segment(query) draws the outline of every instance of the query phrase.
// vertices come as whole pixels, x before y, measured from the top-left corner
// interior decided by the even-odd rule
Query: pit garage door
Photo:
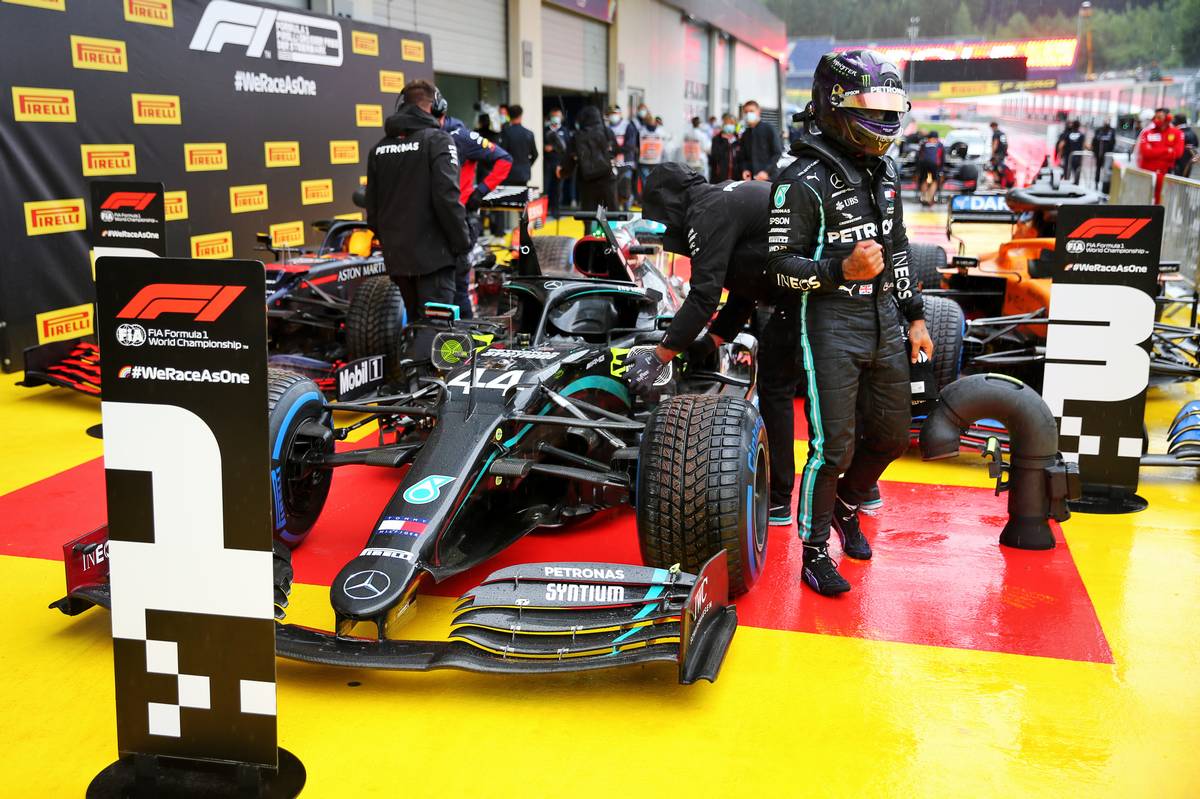
[[[430,34],[432,42],[434,72],[507,80],[507,14],[505,0],[456,0],[452,4],[439,0],[404,0],[400,2],[373,0],[374,23]]]
[[[607,90],[608,78],[607,58],[608,50],[608,25],[543,4],[541,11],[542,37],[542,72],[544,86],[588,92],[597,91],[602,93]]]

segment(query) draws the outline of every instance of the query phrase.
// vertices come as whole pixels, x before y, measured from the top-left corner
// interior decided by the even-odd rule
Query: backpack
[[[576,137],[576,149],[580,175],[583,180],[588,181],[600,180],[613,174],[612,165],[608,150],[608,141],[603,130],[589,130],[579,131]]]

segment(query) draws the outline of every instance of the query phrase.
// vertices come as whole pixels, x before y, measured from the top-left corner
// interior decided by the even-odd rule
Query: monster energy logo
[[[871,76],[868,74],[863,74],[861,77],[862,85],[865,87],[870,87],[871,83]]]
[[[785,205],[787,192],[790,188],[791,183],[786,183],[778,186],[775,191],[774,196],[774,208],[781,208]]]

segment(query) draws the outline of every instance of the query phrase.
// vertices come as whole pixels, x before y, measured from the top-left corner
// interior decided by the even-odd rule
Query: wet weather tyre
[[[573,274],[573,252],[576,239],[569,236],[547,236],[531,236],[532,244],[537,253],[539,265],[543,274],[561,276]]]
[[[636,490],[638,539],[644,564],[665,568],[677,563],[686,571],[696,573],[706,561],[724,547],[728,554],[729,590],[733,597],[747,592],[756,582],[765,563],[768,525],[768,453],[764,425],[757,409],[744,399],[724,396],[684,395],[666,399],[652,414],[641,440]]]
[[[402,379],[403,333],[405,317],[405,307],[399,287],[385,274],[363,279],[355,292],[346,315],[345,331],[348,354],[352,360],[375,355],[384,355],[384,376],[388,383],[398,384]]]
[[[927,328],[934,345],[933,368],[936,385],[939,392],[959,377],[961,368],[964,328],[964,314],[961,308],[955,301],[945,297],[927,296],[924,298],[924,311]]]
[[[332,470],[313,467],[304,463],[304,456],[311,452],[330,453],[334,445],[331,416],[324,408],[324,398],[316,383],[304,376],[283,370],[268,369],[269,450],[271,469],[273,535],[292,549],[302,542],[316,522],[326,501],[332,479]]]
[[[909,249],[910,265],[910,276],[914,284],[923,289],[934,289],[941,288],[941,275],[938,270],[947,267],[946,253],[940,246],[925,244],[910,243]]]

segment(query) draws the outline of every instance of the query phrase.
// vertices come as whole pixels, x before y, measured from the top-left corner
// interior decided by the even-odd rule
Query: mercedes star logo
[[[343,592],[352,599],[361,600],[367,600],[374,599],[382,595],[390,586],[390,579],[388,575],[378,570],[368,570],[351,574],[343,583]]]

